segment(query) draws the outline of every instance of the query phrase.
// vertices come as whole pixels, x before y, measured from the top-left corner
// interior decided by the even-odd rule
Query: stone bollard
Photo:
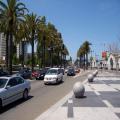
[[[73,91],[76,98],[83,98],[84,96],[85,88],[83,84],[80,83],[82,82],[76,82],[73,87]]]
[[[93,74],[89,74],[88,76],[88,80],[89,82],[93,82],[93,78],[94,78]]]
[[[96,75],[96,71],[94,71],[93,74],[94,78]]]

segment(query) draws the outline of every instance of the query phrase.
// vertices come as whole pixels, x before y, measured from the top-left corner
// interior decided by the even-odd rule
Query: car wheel
[[[2,106],[3,108],[2,104],[2,100],[0,98],[0,113],[2,110]]]
[[[58,77],[56,80],[56,84],[59,83]]]
[[[25,101],[28,97],[28,90],[26,88],[23,93],[23,98]]]

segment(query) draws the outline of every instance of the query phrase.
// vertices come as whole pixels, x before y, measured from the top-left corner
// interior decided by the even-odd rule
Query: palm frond
[[[7,6],[4,2],[0,1],[0,7],[5,8],[3,9],[7,9]]]

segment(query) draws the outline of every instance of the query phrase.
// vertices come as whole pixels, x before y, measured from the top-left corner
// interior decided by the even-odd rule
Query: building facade
[[[22,54],[22,41],[21,43],[17,45],[17,59],[18,57],[19,59]],[[27,53],[27,42],[23,41],[24,43],[24,55],[28,54]]]
[[[5,60],[6,52],[6,40],[4,34],[5,33],[0,33],[0,60]]]
[[[110,53],[110,57],[109,55],[107,62],[108,69],[120,69],[120,54]]]

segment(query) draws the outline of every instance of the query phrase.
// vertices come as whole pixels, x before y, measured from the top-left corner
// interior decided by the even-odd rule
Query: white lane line
[[[94,91],[96,95],[100,96],[101,95],[98,91]]]
[[[106,100],[102,100],[109,108],[113,108],[112,104]]]

